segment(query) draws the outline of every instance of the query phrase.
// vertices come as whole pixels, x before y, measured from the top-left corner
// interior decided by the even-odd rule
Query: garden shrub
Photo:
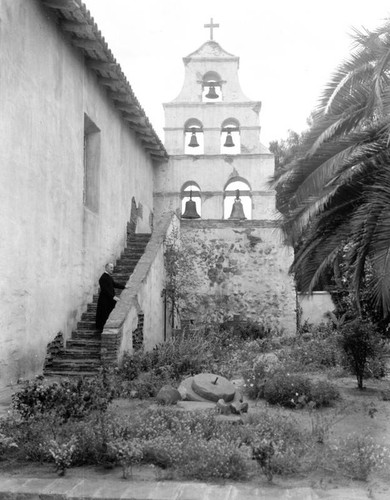
[[[204,439],[200,440],[193,438],[185,443],[185,453],[183,458],[177,465],[178,472],[184,477],[190,479],[199,479],[204,480],[218,478],[237,480],[241,480],[247,478],[247,457],[242,449],[238,448],[234,443],[228,442],[224,439],[218,439],[214,438],[209,440]]]
[[[0,432],[0,460],[2,460],[5,454],[11,450],[14,449],[18,448],[18,446],[14,440],[14,438],[10,436],[6,436],[6,435]]]
[[[32,380],[24,383],[24,388],[12,395],[12,407],[23,419],[27,420],[38,415],[42,415],[50,412],[56,415],[65,421],[71,418],[83,418],[95,410],[104,412],[114,397],[115,391],[111,382],[103,371],[99,376],[88,378],[62,379],[59,383],[55,382],[48,385],[41,375]]]
[[[290,408],[301,408],[310,403],[315,407],[328,406],[334,401],[339,398],[339,392],[335,386],[327,381],[311,382],[305,375],[290,373],[283,371],[277,371],[270,376],[266,381],[264,387],[264,399],[271,404],[278,404]]]
[[[372,367],[376,365],[375,372],[377,376],[380,373],[386,374],[384,362],[381,358],[383,350],[383,341],[380,336],[375,327],[372,323],[366,320],[356,319],[345,323],[341,329],[340,343],[346,354],[349,365],[352,373],[356,375],[358,388],[363,390],[363,378],[368,375],[369,360],[372,360]],[[382,365],[382,371],[377,367]]]
[[[108,443],[108,447],[117,462],[121,465],[123,473],[123,478],[127,479],[133,465],[141,461],[143,457],[142,443],[137,439],[127,440],[121,439],[117,439]]]
[[[272,329],[269,325],[265,325],[249,320],[247,321],[241,321],[233,324],[229,323],[220,325],[222,331],[226,336],[226,332],[231,331],[234,337],[245,341],[252,340],[264,339],[270,337],[272,333]]]
[[[243,442],[251,446],[253,458],[257,460],[263,472],[264,472],[270,480],[274,474],[288,474],[296,472],[303,468],[304,458],[308,450],[308,446],[311,438],[306,431],[302,431],[299,427],[295,419],[289,416],[265,410],[259,413],[249,414],[245,420],[245,426],[241,429]]]
[[[266,381],[264,388],[264,397],[267,402],[271,404],[277,404],[291,408],[302,406],[309,401],[310,387],[310,382],[307,377],[297,374],[291,374],[283,371],[279,371]]]
[[[333,403],[340,398],[340,393],[337,387],[328,381],[326,380],[320,380],[313,382],[311,382],[309,399],[313,406],[317,408],[329,406]]]
[[[337,467],[337,471],[350,478],[356,480],[367,481],[371,472],[379,472],[389,467],[389,450],[385,447],[375,443],[371,437],[352,434],[340,440],[337,444],[330,447],[330,455],[327,460],[331,463],[335,463]]]
[[[174,337],[163,343],[157,345],[152,351],[137,353],[133,355],[126,354],[119,370],[119,374],[122,379],[132,380],[140,376],[141,372],[152,372],[159,378],[162,374],[165,379],[169,378],[176,380],[186,375],[204,371],[210,367],[213,355],[209,343],[205,337],[197,334],[199,332],[189,332]]]
[[[49,451],[55,463],[57,473],[61,476],[65,475],[66,470],[70,467],[72,463],[72,459],[74,452],[76,448],[75,438],[73,436],[68,442],[59,443],[55,440],[51,440],[49,446]]]
[[[282,350],[277,353],[286,368],[288,367],[291,371],[300,371],[304,367],[305,371],[321,371],[341,366],[343,361],[343,352],[339,344],[338,338],[339,336],[330,323],[314,326],[312,325],[308,331],[303,332],[293,339],[290,346],[284,346]]]
[[[38,415],[26,421],[10,416],[2,421],[2,429],[5,436],[12,437],[17,447],[17,456],[24,460],[29,460],[38,462],[51,461],[51,456],[49,450],[49,444],[51,439],[55,439],[58,435],[59,429],[59,420],[49,415]]]

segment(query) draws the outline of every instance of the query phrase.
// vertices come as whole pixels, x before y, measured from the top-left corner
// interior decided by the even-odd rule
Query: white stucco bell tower
[[[228,219],[238,188],[246,219],[275,219],[275,192],[268,187],[268,181],[274,170],[274,157],[260,142],[260,130],[259,115],[262,102],[250,100],[241,89],[238,74],[240,58],[224,50],[213,38],[213,29],[217,26],[210,21],[210,39],[194,52],[183,58],[185,73],[183,86],[178,96],[171,102],[164,104],[165,116],[165,146],[170,156],[169,162],[157,171],[155,195],[157,212],[166,209],[176,210],[182,215],[191,190],[201,219]]]
[[[241,88],[238,75],[239,58],[223,49],[212,37],[215,26],[211,19],[209,40],[183,59],[185,68],[184,83],[178,96],[171,102],[164,104],[165,116],[165,145],[170,159],[156,170],[154,197],[156,215],[173,210],[180,216],[180,239],[185,249],[188,244],[197,280],[187,291],[186,309],[181,319],[195,324],[210,321],[253,321],[276,332],[294,333],[296,325],[296,299],[293,279],[288,273],[292,257],[292,249],[285,246],[275,207],[275,193],[268,185],[274,170],[274,155],[260,142],[260,118],[261,102],[248,99]]]

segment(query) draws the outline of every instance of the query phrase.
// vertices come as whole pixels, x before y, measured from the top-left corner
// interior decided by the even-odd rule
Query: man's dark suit
[[[102,330],[111,312],[114,308],[117,302],[114,300],[115,292],[115,288],[122,289],[126,286],[116,283],[110,275],[106,272],[102,274],[99,280],[100,292],[97,305],[96,318],[96,330]]]

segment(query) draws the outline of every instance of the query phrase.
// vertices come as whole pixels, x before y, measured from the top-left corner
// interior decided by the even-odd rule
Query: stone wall
[[[142,210],[138,210],[138,232],[150,232],[150,214],[152,207],[153,166],[150,158],[109,100],[106,90],[99,85],[95,74],[86,68],[83,56],[71,46],[51,15],[37,0],[3,0],[0,4],[0,96],[0,166],[0,226],[2,230],[0,249],[0,289],[1,303],[0,326],[0,384],[12,383],[20,377],[26,377],[41,370],[48,342],[61,330],[68,337],[83,309],[97,289],[97,282],[106,262],[118,257],[126,241],[126,224],[130,217],[132,196]],[[84,138],[86,117],[94,124],[93,131],[98,139],[96,171],[92,172],[95,190],[89,207],[83,203],[84,175]]]
[[[241,320],[252,320],[272,327],[274,331],[287,334],[294,334],[296,330],[296,299],[293,278],[287,274],[292,260],[292,250],[282,244],[281,233],[273,221],[223,221],[181,220],[181,240],[184,246],[188,245],[193,255],[193,264],[199,282],[189,290],[188,301],[188,309],[182,319],[198,322],[219,321],[228,320],[239,314]]]

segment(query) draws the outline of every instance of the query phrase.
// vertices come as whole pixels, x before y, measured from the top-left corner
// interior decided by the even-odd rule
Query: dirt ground
[[[342,398],[335,406],[317,411],[321,418],[323,423],[330,423],[330,438],[335,441],[352,433],[371,436],[378,444],[385,445],[390,449],[390,401],[383,400],[383,391],[390,391],[390,379],[365,381],[366,389],[361,391],[357,389],[356,379],[352,377],[332,379],[339,388]],[[327,490],[332,488],[359,485],[359,482],[355,482],[343,477],[339,477],[331,470],[320,470],[305,476],[281,477],[274,477],[274,483],[280,487],[289,488],[308,486]],[[0,462],[0,476],[14,476],[52,478],[55,473],[53,464],[8,463],[10,462]],[[68,477],[81,477],[91,479],[121,479],[122,475],[120,467],[108,469],[101,466],[73,467],[66,472]],[[271,411],[278,411],[290,415],[304,428],[310,429],[312,420],[310,413],[305,410],[292,410],[276,409],[268,405],[263,401],[250,401],[249,412],[255,412],[267,408]],[[133,467],[132,479],[142,481],[167,480],[177,479],[169,471],[165,471],[151,465]],[[368,483],[360,483],[360,487],[364,486],[369,491],[381,492],[390,499],[390,470],[380,474],[374,474]],[[145,400],[118,400],[113,403],[118,413],[132,413],[138,409],[149,407],[155,401]],[[266,485],[266,478],[260,473],[255,462],[248,482],[262,485]]]

